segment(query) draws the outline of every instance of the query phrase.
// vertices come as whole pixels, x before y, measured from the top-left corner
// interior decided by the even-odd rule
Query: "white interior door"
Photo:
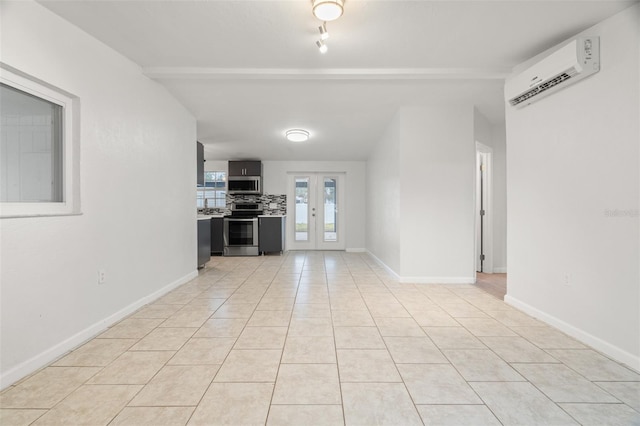
[[[344,173],[296,173],[289,175],[288,208],[288,216],[293,220],[288,220],[289,225],[288,236],[288,247],[293,250],[345,250],[344,228]]]

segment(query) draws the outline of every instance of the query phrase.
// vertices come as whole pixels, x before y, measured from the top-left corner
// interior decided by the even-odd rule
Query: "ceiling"
[[[474,105],[493,123],[504,122],[503,82],[512,67],[629,6],[638,1],[602,0],[563,1],[559,0],[432,1],[428,0],[346,0],[344,16],[327,24],[330,35],[327,54],[320,54],[315,45],[320,23],[311,13],[311,0],[204,0],[140,1],[94,0],[74,1],[40,0],[41,4],[134,61],[150,77],[164,85],[198,120],[198,139],[205,144],[206,159],[319,160],[364,160],[400,106],[450,103]],[[312,138],[305,144],[295,144],[284,140],[284,130],[295,127],[309,130]]]

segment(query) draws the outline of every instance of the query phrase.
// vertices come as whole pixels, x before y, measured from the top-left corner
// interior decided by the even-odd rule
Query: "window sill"
[[[63,203],[39,203],[0,203],[0,219],[11,218],[49,217],[62,216],[74,216],[83,215],[78,205],[71,203],[61,202]]]
[[[30,218],[38,218],[49,217],[72,216],[81,216],[84,214],[81,212],[73,213],[45,213],[39,214],[41,213],[35,214],[6,214],[8,215],[1,214],[0,219],[7,219]]]

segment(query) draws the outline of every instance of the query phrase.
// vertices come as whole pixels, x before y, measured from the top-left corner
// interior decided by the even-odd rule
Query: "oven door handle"
[[[257,221],[257,218],[224,218],[225,221],[230,222],[228,221],[240,222]]]

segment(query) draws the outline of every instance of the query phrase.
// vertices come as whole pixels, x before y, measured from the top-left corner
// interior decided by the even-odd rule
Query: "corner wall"
[[[396,273],[402,282],[431,283],[475,283],[474,256],[474,196],[475,148],[473,122],[473,107],[469,105],[434,105],[401,108],[368,159],[367,165],[368,209],[368,251]]]
[[[2,50],[0,60],[17,69],[78,96],[80,100],[80,183],[82,216],[0,219],[1,361],[1,386],[5,387],[70,350],[151,299],[196,275],[196,213],[195,209],[196,155],[196,120],[162,87],[142,75],[139,67],[35,2],[0,2]],[[96,273],[100,268],[106,271],[107,283],[98,286]]]
[[[508,264],[507,255],[508,250],[507,245],[507,169],[506,134],[505,123],[491,126],[492,143],[488,145],[493,148],[493,207],[494,211],[493,220],[493,273],[507,273]]]
[[[601,71],[522,109],[507,108],[508,226],[509,275],[507,301],[544,320],[614,358],[640,370],[640,217],[640,88],[639,75],[640,5],[636,5],[586,30],[584,34],[600,36]]]
[[[396,115],[371,153],[366,164],[367,190],[366,194],[367,226],[367,250],[398,275],[401,271],[401,241],[400,237],[401,227],[400,174],[400,148],[401,138],[400,115]]]
[[[473,107],[468,105],[410,107],[401,109],[400,194],[402,214],[401,221],[401,239],[402,255],[400,275],[403,281],[447,283],[475,283],[474,251],[475,247],[475,206],[474,199],[475,165],[475,144],[473,132]]]

